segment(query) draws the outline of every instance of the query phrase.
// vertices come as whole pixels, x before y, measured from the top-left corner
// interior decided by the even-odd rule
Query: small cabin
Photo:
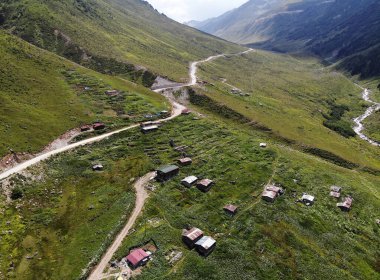
[[[148,126],[145,126],[141,127],[141,132],[145,134],[149,133],[150,132],[156,131],[160,128],[156,125],[152,125]]]
[[[191,176],[184,178],[181,182],[181,184],[189,188],[195,184],[197,181],[199,179],[195,176]]]
[[[302,203],[303,203],[308,206],[310,206],[314,204],[315,198],[314,196],[307,194],[303,194],[302,198],[301,199]]]
[[[273,203],[278,196],[283,194],[284,191],[281,188],[274,185],[269,185],[267,186],[266,186],[263,193],[262,194],[262,198],[263,200],[268,202]]]
[[[341,193],[342,188],[338,186],[331,186],[330,191],[330,196],[338,199],[339,197],[340,199]]]
[[[140,123],[140,126],[141,128],[151,126],[160,126],[161,124],[161,122],[157,121],[146,121],[148,122],[144,122]]]
[[[191,114],[191,111],[190,110],[186,108],[187,109],[182,110],[181,114],[183,115],[187,115]]]
[[[101,130],[106,128],[104,127],[106,127],[104,123],[100,122],[97,122],[93,124],[93,129],[96,130]]]
[[[186,158],[182,158],[178,160],[178,162],[181,166],[185,166],[193,164],[192,163],[192,159],[188,157],[184,157]]]
[[[271,191],[267,191],[265,190],[262,194],[262,199],[267,202],[273,203],[277,197],[278,194],[275,192]]]
[[[200,191],[204,192],[208,192],[215,183],[212,180],[208,179],[205,179],[201,180],[201,181],[197,183],[197,187]]]
[[[267,143],[260,143],[259,147],[260,146],[262,148],[266,148],[267,147]]]
[[[102,164],[95,164],[94,166],[93,164],[92,170],[95,171],[102,171],[104,168]]]
[[[331,197],[337,198],[337,199],[341,197],[341,193],[339,192],[337,192],[331,191],[330,194]]]
[[[142,249],[140,248],[138,249],[132,250],[130,254],[126,257],[127,264],[129,265],[131,269],[135,269],[141,266],[143,266],[149,261],[150,257],[150,255]]]
[[[227,205],[223,207],[225,208],[223,208],[226,213],[231,215],[235,215],[237,213],[238,207],[234,205],[230,204]]]
[[[89,125],[84,125],[80,127],[80,131],[83,132],[91,130],[91,126]]]
[[[203,236],[199,241],[197,241],[195,245],[197,250],[199,254],[206,257],[211,254],[211,252],[215,249],[216,245],[216,241],[211,237],[207,236]]]
[[[337,207],[341,209],[341,210],[345,212],[349,212],[350,211],[352,206],[353,200],[351,197],[347,197],[345,198],[344,198],[343,202],[337,203]]]
[[[203,236],[203,231],[202,231],[199,229],[194,227],[189,230],[184,230],[182,234],[182,239],[185,244],[190,248],[188,249],[193,249],[195,246],[196,242],[198,242]]]
[[[342,188],[338,186],[331,186],[330,190],[331,192],[335,192],[340,193],[342,189]]]
[[[168,166],[161,167],[161,168],[157,170],[157,178],[156,176],[157,181],[164,182],[168,180],[177,175],[178,175],[179,171],[179,167],[175,165],[166,165]]]
[[[105,93],[106,95],[111,96],[117,96],[119,93],[119,91],[115,90],[107,90]]]
[[[175,148],[174,150],[178,152],[183,152],[187,150],[188,148],[188,146],[184,145],[176,147]]]

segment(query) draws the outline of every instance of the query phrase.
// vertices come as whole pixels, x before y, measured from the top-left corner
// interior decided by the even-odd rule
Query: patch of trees
[[[335,103],[330,101],[329,103],[330,107],[330,111],[328,115],[324,114],[323,115],[326,120],[323,123],[324,126],[334,131],[347,138],[353,137],[357,136],[356,135],[352,127],[351,128],[351,123],[342,119],[345,113],[349,110],[348,106],[344,105],[339,105]]]
[[[380,91],[380,82],[379,85],[377,87]]]

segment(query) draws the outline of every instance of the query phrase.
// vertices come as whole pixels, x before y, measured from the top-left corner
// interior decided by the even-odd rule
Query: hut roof
[[[209,179],[205,179],[201,180],[198,184],[199,185],[205,186],[206,187],[213,183],[213,181]]]
[[[185,182],[189,184],[192,184],[198,180],[199,179],[195,176],[189,176],[185,178],[181,181],[184,182]]]
[[[273,191],[269,191],[265,190],[262,194],[263,197],[267,197],[273,199],[275,199],[277,197],[278,193]]]
[[[197,228],[193,228],[189,230],[184,232],[182,235],[182,236],[186,237],[191,240],[195,240],[201,236],[203,236],[203,231]]]
[[[157,171],[164,173],[169,173],[171,172],[179,169],[179,167],[175,165],[166,165],[168,166],[164,166],[158,169]]]
[[[133,250],[127,257],[127,260],[134,266],[138,265],[141,261],[150,256],[144,251],[141,248]]]
[[[315,200],[315,197],[311,195],[307,194],[305,194],[302,196],[302,200],[304,200],[312,202]]]
[[[228,205],[226,205],[223,209],[232,213],[235,213],[237,211],[238,207],[234,205],[230,204]]]
[[[202,247],[207,250],[212,247],[212,246],[216,244],[216,242],[213,238],[208,236],[205,236],[200,239],[200,240],[196,242],[196,245]]]
[[[180,163],[187,163],[192,162],[192,159],[188,157],[184,158],[182,158],[178,160]]]
[[[267,191],[271,191],[276,193],[279,194],[282,190],[281,188],[274,185],[270,185],[266,186],[265,190]]]
[[[352,205],[353,199],[350,197],[345,197],[343,201],[344,202],[337,203],[337,207],[350,209]]]
[[[340,193],[342,188],[338,186],[333,185],[335,186],[331,186],[330,191]]]
[[[331,191],[330,194],[331,197],[340,198],[341,194],[340,192]]]

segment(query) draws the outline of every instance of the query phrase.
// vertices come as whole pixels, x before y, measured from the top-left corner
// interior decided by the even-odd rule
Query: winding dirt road
[[[129,231],[132,227],[143,208],[145,201],[148,196],[144,188],[147,183],[154,178],[154,173],[149,173],[143,177],[138,180],[135,185],[136,193],[136,205],[134,210],[127,224],[119,234],[111,246],[103,256],[98,264],[87,279],[90,280],[100,280],[107,276],[103,274],[103,273],[114,254],[121,245],[123,240],[127,236]],[[178,86],[178,85],[171,87],[160,88],[153,91],[157,92],[162,92],[166,90],[173,90],[181,88],[187,86],[193,86],[197,84],[197,71],[199,63],[204,63],[218,58],[227,56],[227,54],[222,54],[220,55],[212,56],[204,60],[193,62],[190,65],[189,73],[190,81],[189,83]],[[171,103],[172,103],[174,108],[176,107],[179,112],[176,112],[170,117],[166,121],[174,118],[178,115],[176,113],[180,114],[185,107],[173,101],[172,99],[168,98]],[[239,53],[231,55],[241,55],[255,50],[249,48],[249,50]]]
[[[365,125],[364,127],[363,121],[369,117],[374,113],[380,110],[380,103],[375,102],[369,98],[371,93],[368,89],[365,89],[361,87],[363,89],[362,96],[363,100],[373,104],[373,105],[368,108],[363,115],[360,116],[354,119],[356,126],[353,128],[357,135],[362,139],[366,141],[375,146],[376,146],[380,147],[380,143],[377,142],[371,139],[366,135],[362,132],[365,130]]]
[[[136,192],[136,198],[135,207],[127,223],[103,256],[101,260],[94,270],[93,270],[87,280],[97,280],[103,278],[103,272],[119,247],[121,246],[122,242],[128,234],[130,230],[133,226],[136,220],[144,207],[145,201],[148,197],[148,193],[146,192],[145,187],[149,182],[155,178],[155,172],[151,172],[140,178],[134,185]]]

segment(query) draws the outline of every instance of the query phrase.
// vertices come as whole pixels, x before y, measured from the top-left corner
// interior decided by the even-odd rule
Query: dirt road
[[[113,135],[135,128],[139,126],[139,124],[135,124],[112,132],[107,133],[102,135],[87,139],[53,150],[42,154],[32,159],[26,161],[17,165],[11,169],[7,170],[0,174],[0,181],[14,174],[21,172],[29,167],[49,158],[54,155],[62,153],[76,148],[82,146],[94,143],[103,140],[112,136]],[[165,119],[158,120],[161,122],[165,122],[170,120],[180,115],[182,111],[185,107],[178,103],[172,100],[168,100],[172,103],[172,112],[171,116]]]
[[[134,186],[136,191],[136,198],[135,207],[127,223],[103,256],[101,260],[94,270],[93,270],[87,280],[98,280],[103,278],[103,272],[119,247],[121,246],[122,242],[128,234],[128,233],[133,226],[137,218],[141,212],[144,206],[145,201],[148,197],[148,193],[146,192],[145,187],[155,176],[155,172],[151,172],[142,177],[136,182]]]
[[[182,84],[171,87],[167,87],[153,90],[156,92],[161,92],[170,89],[170,90],[177,89],[188,86],[193,86],[197,84],[198,76],[197,78],[197,73],[199,64],[205,63],[222,57],[233,56],[237,56],[245,54],[251,52],[256,51],[253,49],[249,49],[247,50],[239,53],[233,54],[223,54],[212,56],[209,57],[203,60],[192,62],[190,63],[189,72],[189,82],[186,84]]]

